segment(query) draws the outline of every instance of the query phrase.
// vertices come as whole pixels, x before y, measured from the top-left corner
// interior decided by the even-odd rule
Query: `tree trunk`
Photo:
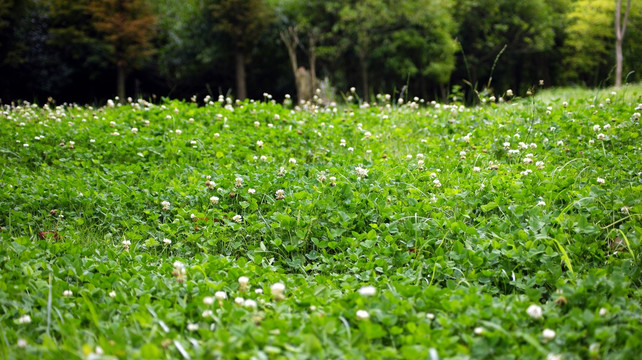
[[[124,66],[118,65],[117,68],[117,95],[119,98],[120,103],[124,103],[125,101],[126,92],[125,88],[126,82],[126,70]]]
[[[616,65],[615,86],[618,87],[622,85],[622,75],[623,59],[622,46],[627,24],[631,1],[628,0],[623,21],[621,21],[621,4],[622,0],[617,0],[616,4],[615,15],[616,45],[615,43],[616,57]]]
[[[359,52],[358,55],[359,60],[361,77],[363,96],[364,101],[368,102],[369,100],[369,92],[368,75],[366,59],[366,54],[363,52]]]
[[[316,91],[316,87],[317,83],[316,78],[316,35],[309,31],[309,60],[311,80],[311,85],[313,92]]]
[[[239,49],[237,49],[235,54],[235,58],[236,74],[237,99],[241,100],[245,100],[247,96],[246,84],[245,63],[245,57],[243,52]]]
[[[302,100],[302,95],[297,76],[298,62],[296,54],[296,46],[298,45],[299,41],[296,27],[288,27],[288,29],[280,32],[280,37],[285,45],[287,49],[290,60],[293,75],[295,82],[297,101]]]

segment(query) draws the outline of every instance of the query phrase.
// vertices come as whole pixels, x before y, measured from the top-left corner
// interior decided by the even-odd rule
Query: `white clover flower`
[[[329,176],[330,183],[331,181],[331,185],[332,187],[336,186],[336,178],[335,176],[331,176],[330,178]]]
[[[536,143],[532,143],[529,145],[531,149],[535,149],[537,148],[537,144]]]
[[[178,129],[177,129],[174,131],[176,135],[180,135],[182,134],[182,130]]]
[[[513,91],[510,89],[509,88],[506,92],[506,96],[508,97],[512,97],[513,95]]]
[[[287,161],[292,164],[296,164],[297,163],[296,159],[292,158],[291,158]]]
[[[171,245],[172,241],[170,239],[164,238],[163,241],[164,244],[167,245]]]
[[[90,143],[95,143],[95,139],[90,139]]]
[[[424,159],[424,154],[420,153],[418,153],[417,155],[416,153],[416,158],[422,160],[420,159]]]
[[[282,300],[284,297],[285,285],[282,283],[278,282],[270,286],[271,292],[275,300]]]
[[[285,197],[285,193],[283,189],[278,189],[275,194],[276,200],[283,200]]]
[[[543,201],[539,201],[537,204],[537,206],[546,206],[546,203]]]
[[[605,179],[603,178],[598,177],[596,181],[597,181],[598,184],[605,184]]]
[[[212,305],[214,302],[214,298],[209,296],[208,296],[204,298],[203,299],[203,303],[206,305]]]
[[[356,88],[355,87],[351,87],[350,90],[351,93],[355,93],[356,92]]]
[[[436,188],[440,188],[442,184],[440,183],[439,179],[435,179],[433,180],[433,184]]]
[[[211,198],[210,196],[210,203],[213,204],[218,204],[219,200],[220,199],[216,196],[212,196]]]
[[[374,286],[364,286],[358,290],[359,294],[363,296],[373,296],[376,294],[377,290]]]
[[[242,216],[238,214],[233,216],[233,221],[238,222],[236,223],[241,223],[243,220]]]
[[[138,128],[135,127],[131,129],[131,131],[133,134],[137,134],[138,132]]]
[[[243,305],[243,304],[245,300],[241,297],[236,297],[234,300],[234,302],[238,305]]]
[[[191,215],[190,213],[190,218],[193,219],[197,218],[196,217],[196,215],[192,213]]]
[[[541,307],[535,304],[533,304],[529,306],[526,311],[528,315],[534,319],[539,319],[542,317],[543,313],[543,311]]]
[[[116,125],[117,124],[113,121],[110,121],[109,125],[111,126],[109,127],[115,127]]]
[[[199,325],[195,323],[188,323],[187,328],[188,331],[197,331],[199,329]]]
[[[593,126],[593,131],[598,132],[602,129],[601,128],[599,124],[598,126],[597,124]]]
[[[64,290],[63,292],[63,296],[68,297],[69,297],[73,296],[73,292],[70,290]]]
[[[603,126],[603,130],[605,131],[608,131],[611,127],[611,125],[607,123],[608,124],[604,124]]]
[[[267,157],[264,155],[263,155],[258,158],[262,161],[267,161]]]
[[[527,164],[531,164],[533,161],[531,157],[525,157],[523,160],[524,163]]]
[[[31,323],[31,319],[30,315],[26,314],[22,316],[16,321],[20,324],[27,324]]]
[[[255,293],[258,294],[263,294],[263,289],[259,288],[257,288],[256,290],[255,288]]]
[[[608,314],[608,310],[605,308],[600,308],[599,310],[599,314],[600,316],[604,316]]]
[[[481,168],[477,166],[476,166],[472,168],[473,172],[480,172],[481,170]]]
[[[238,188],[242,187],[243,179],[240,177],[236,177],[235,180],[235,186]]]
[[[318,181],[323,182],[326,180],[326,176],[324,171],[321,171],[317,177]]]
[[[221,135],[218,133],[214,133],[213,136],[215,138],[217,138]]]
[[[630,207],[626,206],[623,206],[620,210],[622,214],[629,214]]]
[[[568,106],[568,102],[564,101],[562,104],[564,108],[567,108]]]
[[[162,201],[161,204],[163,208],[161,209],[165,210],[169,210],[171,204],[169,203],[171,202],[166,201]]]
[[[280,167],[279,171],[277,175],[281,177],[283,177],[287,171],[285,168],[286,167]]]
[[[202,317],[206,318],[214,316],[213,315],[213,311],[208,309],[208,310],[203,311],[202,313]]]
[[[257,307],[257,302],[254,300],[250,299],[246,299],[243,304],[243,306],[247,308],[251,308],[256,309]]]
[[[503,143],[504,149],[509,149],[511,145],[510,142],[505,142]]]
[[[242,276],[238,278],[239,288],[240,291],[246,291],[248,286],[249,280],[250,279],[246,276]]]
[[[597,135],[597,139],[599,140],[603,140],[605,139],[605,135],[602,133],[601,133]]]
[[[432,313],[428,313],[427,312],[426,317],[428,320],[432,320],[435,319],[435,315]]]
[[[405,157],[409,160],[411,160],[413,157],[413,155],[409,154]]]
[[[110,291],[108,295],[109,295],[110,298],[115,298],[116,296],[116,292],[112,290],[113,291]]]
[[[557,146],[564,146],[564,142],[561,140],[560,139],[557,143]]]
[[[542,335],[544,338],[545,339],[550,340],[556,337],[556,332],[553,330],[547,328],[543,330]]]
[[[549,353],[546,358],[546,360],[562,360],[562,355],[560,354]]]
[[[255,121],[254,124],[255,127],[259,127],[260,126],[260,122],[259,121]]]
[[[19,338],[17,342],[17,346],[21,348],[25,348],[27,345],[27,341],[25,339],[21,338]]]
[[[356,313],[356,315],[357,319],[364,320],[370,319],[369,318],[370,316],[368,312],[364,310],[358,310]]]
[[[217,291],[214,296],[217,300],[222,301],[226,299],[227,299],[227,294],[223,291]]]
[[[359,166],[355,168],[357,175],[358,178],[360,179],[368,176],[369,169],[363,168]]]
[[[477,327],[474,329],[474,333],[477,335],[479,335],[483,334],[484,330],[485,329],[481,327]]]
[[[184,264],[178,260],[173,263],[174,270],[180,270],[180,271],[184,270]]]
[[[255,194],[256,192],[256,190],[252,188],[249,188],[248,191],[249,194]]]
[[[540,170],[544,168],[544,162],[542,161],[537,161],[535,165],[536,165],[539,170],[540,168]]]
[[[268,123],[267,126],[269,128],[273,128],[273,124],[272,123]]]
[[[256,143],[256,145],[260,148],[262,148],[264,143],[262,142],[264,141],[258,140]]]
[[[348,149],[346,149],[350,152],[353,152],[354,150],[354,148],[352,147],[348,147]]]
[[[340,142],[340,144],[338,145],[345,147],[346,145],[346,141],[345,139],[341,139]]]

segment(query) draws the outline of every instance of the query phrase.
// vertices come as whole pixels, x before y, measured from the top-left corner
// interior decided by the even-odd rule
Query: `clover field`
[[[633,359],[642,351],[642,280],[640,246],[642,234],[642,148],[640,120],[642,85],[610,90],[553,90],[473,107],[379,98],[378,104],[308,105],[299,108],[270,101],[236,103],[226,99],[191,102],[168,101],[152,104],[143,100],[106,107],[3,105],[0,120],[0,357],[10,359],[47,358],[84,359],[188,359],[211,358],[266,359],[421,359]]]

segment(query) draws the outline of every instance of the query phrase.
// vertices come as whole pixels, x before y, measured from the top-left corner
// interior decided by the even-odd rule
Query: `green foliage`
[[[2,358],[316,358],[544,358],[558,354],[566,358],[635,358],[642,348],[641,301],[642,180],[639,173],[642,86],[627,86],[614,92],[559,89],[526,98],[516,97],[470,109],[457,105],[391,102],[384,96],[369,106],[324,107],[319,104],[295,111],[274,102],[235,102],[229,97],[207,104],[166,100],[156,105],[143,100],[103,107],[3,105],[0,120],[0,350]]]

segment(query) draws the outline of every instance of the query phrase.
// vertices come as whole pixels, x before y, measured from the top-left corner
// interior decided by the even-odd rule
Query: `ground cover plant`
[[[371,105],[356,100],[345,106],[317,103],[296,107],[271,100],[236,102],[226,98],[152,103],[142,100],[96,108],[60,105],[5,105],[0,116],[0,237],[0,353],[2,358],[185,358],[295,359],[323,358],[465,359],[469,358],[598,359],[633,359],[642,351],[640,246],[642,201],[640,121],[642,86],[631,86],[615,90],[558,90],[517,98],[509,92],[473,108],[380,96]]]

